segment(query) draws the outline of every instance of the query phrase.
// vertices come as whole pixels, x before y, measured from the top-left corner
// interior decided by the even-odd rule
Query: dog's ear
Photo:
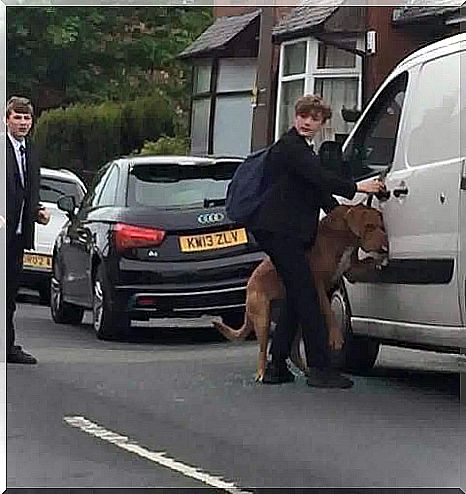
[[[345,218],[346,214],[350,208],[349,206],[345,205],[339,205],[333,209],[330,213],[321,220],[321,223],[326,227],[332,230],[341,230],[345,229],[345,223],[346,225]]]
[[[360,204],[352,207],[346,212],[345,219],[348,227],[355,235],[359,237],[362,235],[365,222],[365,217],[367,214],[367,208]]]

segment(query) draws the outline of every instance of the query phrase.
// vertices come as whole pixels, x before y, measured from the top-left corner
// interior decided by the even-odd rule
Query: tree
[[[176,55],[192,42],[212,21],[211,8],[194,7],[7,7],[7,93],[29,95],[39,110],[76,103],[98,103],[109,99],[117,101],[161,91],[179,100],[180,106],[186,106],[189,94],[184,63],[176,59]]]

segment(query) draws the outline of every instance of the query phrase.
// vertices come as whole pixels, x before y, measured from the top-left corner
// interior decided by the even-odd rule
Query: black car
[[[143,320],[167,317],[197,317],[203,315],[220,315],[230,321],[242,318],[247,280],[264,255],[244,227],[229,220],[224,207],[227,186],[242,158],[212,157],[145,156],[123,158],[107,163],[99,172],[76,213],[74,198],[62,197],[57,205],[68,213],[69,220],[56,240],[53,254],[51,292],[51,310],[54,321],[60,323],[80,323],[85,309],[92,309],[94,328],[98,338],[109,339],[127,334],[133,319]]]
[[[78,176],[69,170],[61,169],[60,170],[41,167],[40,172],[40,203],[50,211],[50,222],[46,225],[37,224],[35,228],[34,249],[26,250],[23,257],[23,268],[20,278],[20,286],[39,291],[40,302],[48,305],[50,301],[50,279],[52,268],[52,256],[53,248],[56,237],[67,220],[66,214],[57,208],[57,200],[63,195],[73,195],[76,202],[81,202],[86,190],[85,186]]]

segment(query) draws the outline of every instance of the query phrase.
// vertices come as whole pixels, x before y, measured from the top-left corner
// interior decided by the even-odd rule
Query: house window
[[[208,149],[209,125],[211,102],[211,91],[212,65],[212,61],[206,61],[201,64],[194,66],[193,71],[193,96],[191,118],[191,152],[194,154],[208,154]]]
[[[281,117],[280,122],[280,135],[287,131],[287,130],[293,121],[294,113],[294,105],[297,99],[304,94],[304,88],[305,78],[283,82],[281,90],[282,92],[280,102],[280,113]]]
[[[194,68],[193,97],[191,125],[191,150],[193,154],[247,155],[250,151],[253,111],[251,97],[256,75],[256,60],[249,58],[225,58],[198,65]]]
[[[306,42],[298,42],[300,43],[295,43],[285,46],[284,51],[284,56],[283,75],[287,76],[299,74],[303,74],[305,72],[306,56]]]
[[[352,108],[357,105],[358,99],[358,78],[334,77],[316,77],[314,80],[314,93],[322,96],[325,102],[331,106],[332,110],[332,118],[326,122],[320,134],[315,141],[332,140],[340,140],[345,135],[349,134],[353,124],[344,121],[341,112],[341,107]]]
[[[327,45],[323,43],[318,43],[318,58],[317,67],[318,69],[327,68],[354,68],[356,65],[356,54],[348,51],[340,49],[331,45]],[[356,48],[356,42],[349,44],[349,48]]]
[[[209,123],[211,102],[210,97],[193,100],[192,108],[191,139],[191,150],[193,154],[208,154]]]
[[[322,96],[332,109],[332,117],[325,125],[322,131],[314,140],[318,146],[323,140],[343,140],[349,133],[354,124],[345,122],[342,117],[341,112],[342,108],[360,108],[362,97],[362,67],[361,58],[354,53],[320,42],[313,38],[307,38],[283,43],[281,48],[276,129],[275,135],[276,139],[292,125],[294,117],[294,104],[297,98],[305,94],[317,94]],[[358,42],[346,43],[349,47],[362,49],[364,41],[362,37]]]
[[[194,66],[194,94],[202,93],[206,93],[210,92],[211,77],[212,71],[212,67],[210,62],[209,64]]]
[[[304,94],[308,59],[308,42],[305,40],[282,45],[279,74],[280,82],[278,90],[278,104],[276,134],[277,138],[285,132],[289,128],[293,121],[294,113],[294,106],[296,99]]]

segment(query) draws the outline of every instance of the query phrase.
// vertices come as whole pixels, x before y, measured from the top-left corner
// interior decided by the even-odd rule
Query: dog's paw
[[[212,316],[210,319],[211,324],[215,327],[218,324],[222,324],[223,322],[223,321],[222,317],[218,316]]]

